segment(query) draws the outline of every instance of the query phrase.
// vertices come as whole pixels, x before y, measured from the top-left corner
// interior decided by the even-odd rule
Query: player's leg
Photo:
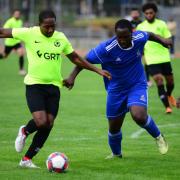
[[[122,139],[122,134],[121,129],[124,119],[125,115],[122,115],[124,116],[113,118],[113,119],[111,118],[108,120],[109,124],[108,139],[108,143],[112,152],[112,155],[109,156],[105,159],[108,159],[114,156],[121,157],[122,157],[121,143]]]
[[[160,131],[156,124],[150,115],[147,114],[147,93],[146,89],[135,89],[129,94],[128,101],[128,106],[130,110],[131,115],[133,119],[138,125],[146,130],[152,137],[156,139],[160,153],[163,154],[167,153],[168,149],[168,146],[160,132]]]
[[[168,150],[168,145],[160,131],[155,122],[150,115],[147,115],[147,112],[145,107],[141,106],[131,106],[130,109],[131,114],[133,119],[139,126],[143,128],[154,138],[155,138],[159,151],[162,154],[166,154]]]
[[[108,93],[107,100],[107,115],[109,127],[108,136],[108,140],[109,146],[112,152],[112,155],[109,156],[105,159],[108,159],[114,157],[122,157],[121,146],[122,137],[121,126],[122,126],[125,115],[128,110],[127,111],[126,99],[126,95],[121,93],[122,92],[118,92],[114,93]]]
[[[180,108],[180,96],[178,99],[177,97],[176,107],[179,108]]]
[[[30,85],[26,86],[26,98],[28,106],[32,114],[35,112],[38,112],[45,109],[43,94],[40,90],[38,85]],[[38,126],[37,121],[38,123],[37,118],[38,120],[37,115],[38,117],[40,113],[37,113],[36,118],[35,120],[34,118],[29,121],[26,126],[24,125],[19,128],[18,136],[17,137],[15,141],[15,148],[17,152],[21,152],[23,150],[25,143],[25,141],[29,134],[33,133],[33,132],[37,131]]]
[[[47,113],[44,111],[37,111],[32,113],[33,119],[36,125],[37,129],[36,131],[37,131],[34,136],[31,144],[27,151],[22,159],[19,164],[21,167],[36,168],[38,167],[36,165],[32,163],[32,159],[39,151],[44,143],[44,142],[47,138],[46,139],[43,135],[46,135],[47,131],[46,133],[47,116]],[[48,134],[49,136],[49,132],[48,130]],[[43,139],[45,138],[45,140]]]
[[[166,113],[170,113],[172,112],[172,108],[171,110],[170,105],[168,99],[167,93],[165,89],[164,80],[162,73],[162,64],[158,64],[156,65],[150,65],[148,66],[149,70],[150,73],[152,77],[156,84],[158,90],[158,94],[163,104],[166,109]]]
[[[151,117],[147,115],[147,111],[146,107],[138,105],[133,105],[131,106],[130,107],[130,112],[133,119],[137,124],[147,130],[147,131],[152,137],[157,138],[160,134],[160,132],[154,121]]]
[[[24,68],[24,49],[20,43],[18,44],[17,44],[15,49],[19,57],[19,74],[21,75],[25,75],[26,73],[25,69]]]
[[[146,77],[148,86],[151,87],[153,84],[151,80],[150,79],[150,75],[148,69],[148,67],[145,63],[144,68]]]
[[[172,94],[174,87],[174,79],[172,69],[170,62],[166,63],[163,63],[163,74],[165,78],[166,82],[166,86],[168,98],[170,104],[175,107],[176,105],[176,100],[173,96]]]
[[[171,44],[170,50],[171,58],[174,58],[175,50],[175,36],[173,35],[171,36],[172,42],[172,46]]]
[[[6,57],[5,50],[4,48],[3,52],[0,53],[0,60],[2,60]]]
[[[44,99],[45,105],[45,111],[41,111],[35,112],[33,114],[33,118],[38,128],[37,132],[34,137],[33,140],[33,141],[25,155],[26,158],[32,159],[38,152],[43,146],[47,139],[53,127],[54,121],[57,115],[59,107],[60,93],[59,88],[55,86],[51,85],[47,85],[49,86],[46,86],[45,101]]]
[[[39,151],[43,146],[47,139],[52,129],[54,122],[55,118],[56,118],[59,106],[59,102],[60,96],[59,88],[51,85],[50,84],[47,88],[46,86],[45,107],[45,111],[38,111],[33,113],[32,112],[34,121],[35,121],[38,128],[36,133],[30,146],[22,160],[21,159],[20,166],[23,162],[24,163],[31,161],[32,162],[31,160]],[[25,164],[21,165],[23,166]]]
[[[4,57],[5,56],[4,53],[0,53],[0,59],[1,61]]]
[[[26,87],[26,97],[28,106],[32,114],[33,118],[34,119],[30,120],[26,126],[21,126],[17,137],[15,143],[15,148],[17,152],[21,152],[22,151],[25,144],[25,141],[28,135],[36,131],[42,126],[44,126],[44,124],[47,120],[47,118],[45,110],[45,106],[44,95],[41,85],[29,85],[27,86]],[[20,161],[20,166],[33,168],[36,167],[32,162],[30,159],[24,159]]]
[[[33,140],[23,159],[24,160],[28,159],[32,159],[39,151],[43,146],[52,128],[52,126],[49,126],[48,120],[47,119],[47,115],[46,111],[37,111],[33,113],[33,118],[35,122],[37,127],[37,131],[33,138]]]
[[[157,86],[158,92],[158,94],[163,104],[166,109],[170,108],[170,105],[168,101],[168,97],[165,89],[164,82],[162,74],[157,74],[153,76],[153,78]],[[170,111],[169,113],[171,113]]]
[[[10,46],[6,46],[5,45],[4,52],[0,54],[0,59],[4,59],[4,58],[8,57],[8,56],[13,49],[14,48]]]

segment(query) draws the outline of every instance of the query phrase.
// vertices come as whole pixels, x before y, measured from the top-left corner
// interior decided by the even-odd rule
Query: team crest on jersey
[[[61,43],[57,40],[54,42],[54,46],[56,47],[60,47]]]
[[[145,96],[143,95],[141,95],[140,100],[145,102],[146,100]]]

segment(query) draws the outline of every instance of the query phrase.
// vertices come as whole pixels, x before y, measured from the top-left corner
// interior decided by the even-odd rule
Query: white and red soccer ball
[[[59,152],[55,152],[53,153],[52,153],[49,155],[47,160],[46,161],[46,165],[48,170],[51,172],[61,173],[66,171],[68,167],[68,160],[67,156],[63,153]]]

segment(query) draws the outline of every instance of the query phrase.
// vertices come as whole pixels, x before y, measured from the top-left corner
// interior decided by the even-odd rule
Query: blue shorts
[[[120,91],[108,92],[107,100],[106,113],[108,119],[112,119],[118,117],[120,117],[124,115],[129,111],[129,107],[134,106],[132,105],[141,106],[147,107],[148,101],[148,97],[147,90],[146,86],[142,87],[143,86],[135,86],[130,89],[125,91]]]

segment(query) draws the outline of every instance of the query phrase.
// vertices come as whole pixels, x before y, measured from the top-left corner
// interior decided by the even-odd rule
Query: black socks
[[[52,127],[48,128],[39,128],[33,139],[32,143],[29,148],[25,155],[25,157],[27,157],[31,159],[34,157],[43,146],[49,135],[52,128]]]
[[[164,85],[159,85],[161,86],[157,86],[158,90],[158,94],[162,102],[165,107],[169,107],[170,106],[168,100],[167,94],[165,90]]]
[[[24,67],[24,58],[25,57],[21,56],[19,58],[19,67],[21,71]]]
[[[38,126],[37,128],[36,124],[33,119],[31,120],[30,120],[26,126],[25,125],[24,131],[26,135],[26,136],[33,133],[34,132],[38,130]]]

